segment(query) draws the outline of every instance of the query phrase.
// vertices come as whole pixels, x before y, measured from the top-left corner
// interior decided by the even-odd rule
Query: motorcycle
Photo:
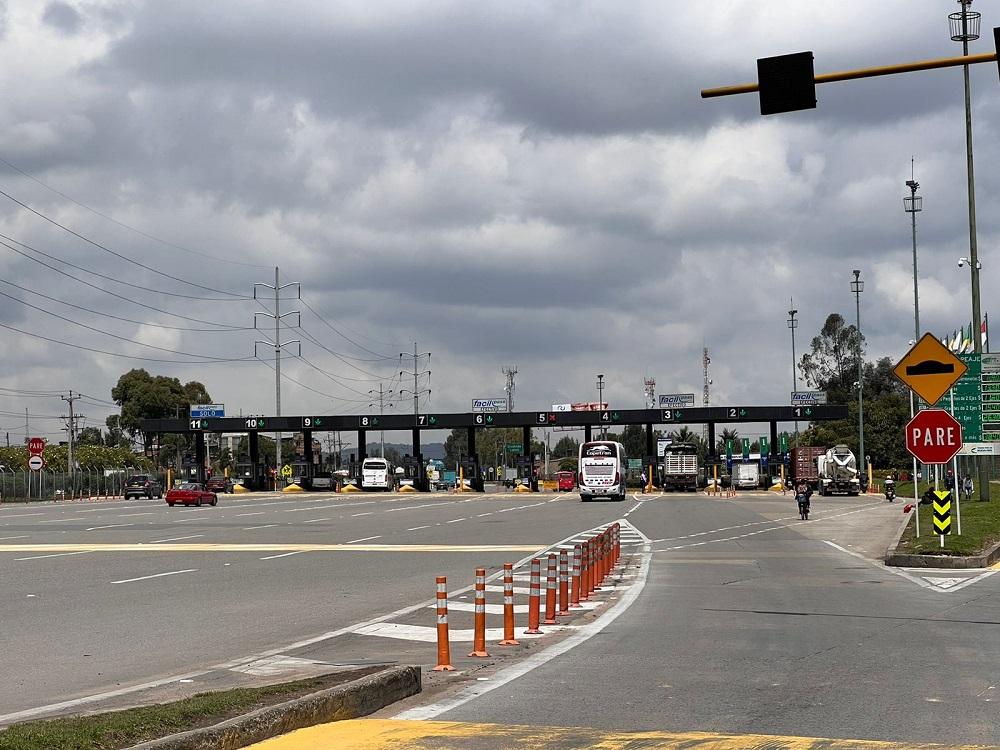
[[[797,493],[796,499],[801,520],[808,520],[810,505],[808,493]]]
[[[884,494],[886,498],[889,502],[893,502],[895,498],[896,494],[895,489],[895,484],[894,480],[887,479],[885,482]]]

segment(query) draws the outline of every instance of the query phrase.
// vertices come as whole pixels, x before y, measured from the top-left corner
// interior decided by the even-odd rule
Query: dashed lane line
[[[25,561],[32,560],[55,557],[85,554],[92,550],[82,550],[80,551],[74,551],[64,552],[19,558],[15,558],[15,561]]]
[[[259,526],[245,527],[240,530],[256,530],[268,528],[272,528],[277,526],[277,524],[269,524],[267,525],[261,525]]]
[[[300,523],[307,524],[315,523],[333,520],[329,516],[324,518],[319,518],[303,521]]]
[[[301,551],[294,551],[290,552],[262,557],[261,556],[260,560],[269,560],[287,557],[289,556],[298,555],[304,553]]]
[[[112,584],[121,584],[141,581],[195,572],[197,572],[197,569],[185,569],[183,570],[166,572],[133,578],[114,581],[109,582]]]
[[[80,554],[88,552],[285,552],[293,551],[316,552],[337,552],[341,551],[360,552],[458,552],[462,553],[479,552],[535,552],[548,548],[547,544],[474,544],[470,545],[452,544],[360,544],[361,540],[354,540],[350,542],[325,544],[313,543],[189,543],[170,544],[132,543],[113,543],[21,544],[0,545],[0,553],[50,553],[43,556],[52,556],[56,554]]]
[[[381,538],[381,535],[376,535],[349,541],[345,544],[353,544],[376,539]]]
[[[148,544],[155,544],[168,542],[175,541],[179,541],[196,538],[204,537],[204,534],[194,534],[196,535],[191,535],[179,537],[174,537],[165,539],[157,540],[153,540]]]
[[[414,527],[406,529],[406,531],[412,531],[425,529],[431,527],[428,525],[424,525],[422,526]]]
[[[131,523],[124,524],[113,524],[91,527],[85,529],[85,531],[90,531],[106,529],[113,528],[117,528],[130,527],[136,525]]]

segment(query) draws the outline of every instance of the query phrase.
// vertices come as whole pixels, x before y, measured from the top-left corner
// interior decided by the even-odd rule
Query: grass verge
[[[1000,486],[991,482],[990,492],[991,502],[981,502],[975,499],[960,504],[962,534],[958,535],[958,518],[954,499],[952,506],[952,534],[945,537],[945,546],[941,548],[939,536],[933,533],[931,505],[919,506],[921,536],[916,538],[914,521],[908,525],[897,548],[899,553],[959,556],[981,554],[1000,540]],[[913,502],[913,482],[897,484],[897,503]],[[922,494],[929,485],[921,483],[918,489]]]
[[[197,694],[189,698],[165,704],[135,708],[87,716],[27,722],[13,725],[0,732],[0,750],[123,750],[139,743],[189,730],[213,725],[246,713],[353,680],[380,670],[385,666],[374,666],[362,669],[340,672],[309,679],[255,688],[240,688],[223,691]]]

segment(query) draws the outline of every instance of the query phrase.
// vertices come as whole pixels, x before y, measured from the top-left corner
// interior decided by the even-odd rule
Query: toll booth
[[[484,492],[484,482],[478,456],[463,456],[461,463],[464,479],[468,481],[471,489],[478,492]]]
[[[418,454],[414,456],[404,455],[402,461],[403,474],[402,479],[408,480],[412,481],[414,488],[421,491],[429,491],[429,484],[427,478],[422,454]]]

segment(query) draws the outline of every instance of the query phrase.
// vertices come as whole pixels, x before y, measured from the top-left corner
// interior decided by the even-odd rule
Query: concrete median
[[[263,708],[209,727],[195,729],[135,745],[130,750],[235,750],[303,728],[325,723],[366,716],[390,704],[421,692],[421,670],[414,665],[390,668],[356,680],[276,705]]]

